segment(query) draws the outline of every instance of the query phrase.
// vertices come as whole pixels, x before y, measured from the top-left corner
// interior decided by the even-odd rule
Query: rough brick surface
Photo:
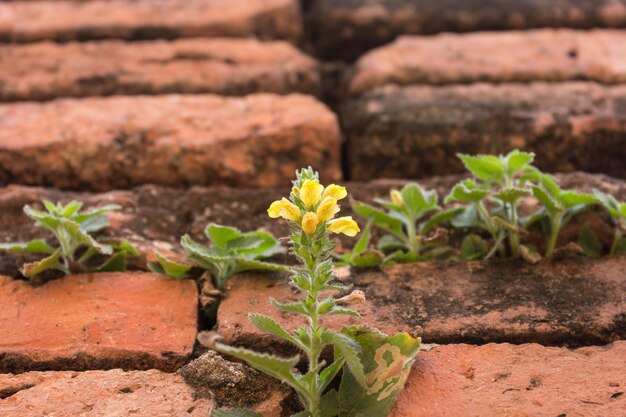
[[[298,5],[296,0],[108,0],[83,2],[63,1],[0,2],[0,42],[30,42],[44,40],[66,41],[111,38],[135,40],[142,39],[193,37],[258,37],[262,39],[280,38],[295,41],[300,37],[301,25]]]
[[[258,92],[269,92],[283,94],[293,92],[320,94],[321,82],[316,61],[300,52],[292,45],[284,41],[262,42],[252,39],[193,39],[173,41],[152,41],[128,43],[123,41],[111,41],[59,44],[44,42],[28,45],[5,46],[0,51],[0,101],[31,100],[41,101],[66,96],[82,97],[86,96],[182,93],[213,93],[227,95],[241,95]]]
[[[316,167],[325,181],[336,180],[340,178],[339,159],[340,134],[336,117],[328,108],[311,97],[299,95],[278,96],[267,94],[257,94],[238,99],[209,95],[187,96],[126,97],[67,99],[46,103],[21,103],[0,105],[0,183],[14,183],[51,185],[62,188],[106,190],[148,183],[176,186],[199,184],[253,187],[288,185],[296,169],[310,164]]]
[[[175,281],[155,274],[133,273],[101,273],[69,276],[35,288],[23,281],[0,276],[0,348],[0,371],[21,372],[25,370],[106,369],[112,368],[173,370],[182,365],[192,352],[197,328],[197,291],[195,281]]]
[[[580,31],[547,29],[543,30],[503,32],[486,32],[467,34],[444,34],[431,37],[406,36],[398,39],[390,45],[379,48],[363,56],[357,63],[350,81],[349,92],[353,94],[361,93],[385,84],[445,84],[479,82],[507,82],[591,80],[606,83],[626,82],[626,33],[612,30]]]
[[[530,265],[514,260],[486,263],[420,263],[357,271],[345,280],[366,293],[367,302],[354,308],[364,317],[331,316],[325,319],[326,325],[335,328],[356,324],[369,324],[388,333],[407,331],[420,335],[426,343],[474,343],[499,342],[585,345],[593,343],[603,344],[626,337],[626,257],[596,259],[578,258]],[[248,311],[271,315],[291,330],[301,324],[296,317],[282,314],[268,302],[269,296],[286,303],[298,298],[284,279],[263,275],[245,274],[231,279],[226,296],[218,312],[218,332],[230,343],[259,347],[273,345],[277,340],[257,330],[247,319]]]
[[[626,86],[605,87],[592,83],[574,82],[551,84],[547,83],[455,86],[436,87],[418,86],[398,87],[392,86],[382,87],[350,101],[342,109],[342,121],[347,139],[347,156],[351,179],[360,181],[376,178],[419,178],[435,175],[464,172],[464,168],[455,155],[459,152],[472,154],[481,153],[499,154],[517,148],[537,152],[537,166],[550,172],[566,172],[574,170],[605,173],[617,177],[626,177],[625,157],[626,122],[623,115],[626,104]]]
[[[566,2],[555,0],[454,0],[443,2],[427,0],[314,0],[314,27],[320,55],[329,58],[353,60],[368,49],[387,43],[402,34],[432,34],[440,32],[464,32],[484,30],[504,30],[549,27],[593,28],[598,27],[626,27],[626,2],[622,0],[575,0]]]
[[[490,344],[483,346],[456,345],[438,346],[427,352],[420,352],[408,380],[404,391],[400,395],[389,417],[499,417],[503,416],[520,417],[622,417],[626,408],[626,396],[624,392],[626,384],[626,342],[620,341],[606,347],[588,347],[572,351],[562,348],[549,348],[534,344],[516,346],[507,344]]]
[[[196,399],[192,390],[177,374],[169,374],[154,370],[125,372],[119,369],[107,371],[68,372],[30,372],[18,375],[0,375],[0,415],[26,417],[57,416],[123,417],[127,416],[150,417],[206,417],[214,406],[209,399],[202,398]]]

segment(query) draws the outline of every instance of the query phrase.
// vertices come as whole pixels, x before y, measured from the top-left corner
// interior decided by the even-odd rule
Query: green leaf
[[[212,417],[264,417],[259,413],[250,409],[232,408],[219,408],[212,411]]]
[[[481,227],[483,223],[474,204],[464,207],[462,211],[456,216],[451,220],[451,224],[456,228],[460,228]]]
[[[64,206],[62,210],[60,211],[60,215],[64,217],[70,217],[80,210],[82,208],[83,204],[82,202],[76,201],[71,201],[71,202]]]
[[[455,185],[445,199],[446,204],[456,201],[466,203],[472,202],[476,203],[484,199],[489,194],[489,190],[479,186],[472,180],[468,179],[460,182]]]
[[[155,252],[155,255],[162,270],[164,274],[172,278],[179,279],[186,278],[188,272],[193,266],[180,263],[170,260],[158,252]],[[158,272],[157,270],[152,272]]]
[[[214,244],[222,248],[226,248],[227,243],[232,240],[236,239],[242,236],[241,231],[236,228],[210,223],[205,229],[205,234],[210,241]]]
[[[366,204],[357,202],[353,202],[352,209],[358,214],[367,219],[372,219],[374,224],[378,227],[395,235],[402,239],[407,239],[403,231],[403,225],[402,221],[389,215],[383,211]]]
[[[15,252],[21,252],[42,253],[51,254],[56,250],[48,245],[44,240],[40,239],[36,239],[28,242],[6,243],[0,244],[0,250],[3,250]]]
[[[426,191],[416,183],[409,183],[402,188],[401,193],[405,208],[410,214],[412,218],[419,217],[424,214],[437,208],[437,196],[435,191]]]
[[[278,323],[274,320],[268,316],[257,313],[249,313],[248,316],[249,320],[260,330],[287,341],[291,343],[300,348],[303,348],[302,344],[288,332]]]
[[[357,255],[351,255],[349,264],[355,267],[365,268],[369,268],[381,265],[385,257],[383,253],[378,250],[374,249],[367,249],[367,250]]]
[[[525,189],[514,187],[510,187],[506,188],[502,188],[493,196],[507,203],[512,204],[516,204],[519,199],[523,197],[531,195],[530,191]]]
[[[306,393],[307,391],[300,381],[298,376],[292,373],[292,369],[299,363],[300,355],[293,356],[288,358],[284,358],[264,353],[259,353],[248,349],[233,347],[219,343],[215,343],[215,349],[219,352],[224,353],[245,361],[254,368],[289,385],[297,391],[301,393]]]
[[[260,231],[245,233],[242,238],[248,238],[259,239],[260,241],[256,246],[239,249],[238,252],[248,258],[253,259],[258,259],[270,257],[277,254],[285,252],[285,249],[275,237],[268,233]],[[230,241],[228,245],[229,245],[234,241]]]
[[[103,264],[91,270],[93,272],[118,272],[126,270],[126,252],[121,251],[114,254],[107,260]]]
[[[602,202],[598,198],[594,196],[589,194],[572,191],[565,191],[561,193],[561,200],[564,206],[568,208],[579,205],[585,205],[598,204]]]
[[[335,359],[332,364],[323,369],[320,373],[319,379],[320,381],[320,388],[322,392],[334,379],[339,373],[342,369],[345,363],[345,359],[341,355],[339,351],[335,349]]]
[[[461,247],[461,257],[465,260],[476,260],[484,258],[487,253],[488,253],[489,249],[487,242],[481,237],[475,234],[470,234],[465,236],[462,242]]]
[[[617,219],[621,217],[620,208],[620,203],[611,195],[600,191],[596,189],[593,189],[593,195],[601,201],[602,205],[613,218]],[[626,205],[623,206],[626,208]]]
[[[465,209],[460,207],[443,211],[442,211],[432,216],[429,220],[424,223],[420,224],[420,235],[424,236],[430,232],[433,228],[441,224],[451,220],[462,212]]]
[[[27,277],[33,277],[49,269],[53,269],[62,271],[65,273],[70,273],[65,267],[59,260],[61,255],[61,249],[57,249],[54,253],[47,257],[37,262],[29,263],[23,265],[21,271],[22,274]]]
[[[534,161],[535,155],[534,153],[520,151],[516,149],[508,153],[505,158],[508,167],[510,171],[514,174],[528,167]]]
[[[363,387],[367,386],[363,365],[360,358],[360,346],[348,335],[341,333],[336,333],[322,328],[322,341],[327,344],[333,345],[341,354],[345,360],[346,364],[356,381]]]
[[[118,244],[114,245],[115,249],[126,252],[128,255],[135,256],[139,256],[140,254],[138,250],[127,240],[126,239],[122,239]]]
[[[281,303],[270,297],[270,303],[281,311],[296,314],[309,315],[308,311],[302,302],[298,301],[293,303]]]
[[[602,242],[598,239],[594,232],[586,225],[583,225],[580,230],[577,242],[582,249],[583,253],[587,256],[592,257],[598,257],[602,255],[603,251],[603,246]]]
[[[420,339],[405,333],[399,333],[392,336],[388,336],[374,329],[359,327],[344,329],[361,347],[362,352],[361,356],[367,383],[364,387],[357,382],[350,368],[344,369],[339,391],[339,417],[383,417],[387,416],[398,394],[404,386],[420,346]]]
[[[531,186],[533,194],[539,201],[547,210],[548,212],[553,213],[564,210],[564,208],[549,194],[542,188],[537,186]]]
[[[616,255],[621,254],[626,254],[626,237],[623,237],[619,239],[616,247],[615,252]]]
[[[467,169],[476,177],[488,183],[500,182],[504,174],[503,166],[498,158],[490,155],[484,155],[472,156],[461,154],[457,154],[457,155]]]
[[[269,270],[281,272],[291,272],[292,270],[287,266],[279,264],[266,262],[257,260],[249,259],[241,257],[233,257],[234,261],[236,265],[235,273],[247,271],[258,270]]]
[[[338,392],[334,389],[328,392],[324,395],[322,397],[319,405],[320,417],[333,417],[338,416],[339,412],[338,399]]]

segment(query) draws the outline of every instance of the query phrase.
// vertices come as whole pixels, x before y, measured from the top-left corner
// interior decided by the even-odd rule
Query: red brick
[[[333,328],[358,324],[368,324],[388,333],[407,331],[420,335],[426,343],[474,343],[497,342],[585,345],[593,343],[602,344],[625,338],[624,315],[626,311],[626,257],[592,259],[583,257],[531,265],[515,260],[481,263],[419,263],[356,271],[345,280],[364,292],[368,301],[354,308],[362,314],[362,319],[349,316],[329,316],[324,323]],[[290,302],[298,298],[284,279],[263,275],[245,274],[231,279],[218,313],[218,331],[228,343],[241,344],[258,348],[276,348],[277,340],[257,330],[247,319],[248,312],[258,312],[272,316],[291,330],[302,324],[296,317],[282,314],[267,300],[272,297],[282,302]]]
[[[295,41],[299,39],[302,30],[297,0],[109,0],[83,2],[61,1],[0,2],[0,42],[30,42],[44,40],[66,41],[110,38],[134,40],[139,39],[194,37],[258,37],[262,39],[284,39]]]
[[[25,370],[106,369],[112,368],[137,369],[156,368],[166,370],[176,369],[192,354],[197,328],[197,291],[195,282],[187,280],[177,281],[153,274],[141,273],[102,273],[70,276],[33,288],[28,283],[0,276],[0,327],[0,371],[21,372]]]
[[[399,396],[389,417],[554,417],[558,416],[595,417],[622,417],[626,408],[626,396],[623,391],[626,384],[626,342],[621,341],[605,347],[587,347],[574,350],[545,347],[535,344],[514,345],[506,344],[490,344],[482,346],[456,345],[438,346],[430,351],[419,353],[404,390]]]
[[[296,169],[308,165],[316,166],[325,181],[338,180],[340,176],[339,157],[340,135],[336,117],[328,108],[311,97],[299,95],[278,96],[267,94],[258,94],[239,98],[228,98],[212,95],[65,99],[43,104],[23,103],[0,105],[0,182],[99,190],[130,187],[146,183],[174,186],[184,186],[197,184],[263,187],[288,185]]]
[[[361,181],[380,178],[422,178],[437,175],[466,172],[455,153],[476,153],[503,154],[515,148],[533,151],[537,154],[536,163],[538,167],[550,172],[568,172],[578,170],[603,173],[622,178],[626,177],[626,168],[623,162],[626,158],[626,121],[622,115],[626,101],[626,86],[604,86],[586,82],[550,83],[537,82],[529,84],[478,84],[435,87],[429,86],[381,87],[349,101],[341,112],[347,143],[346,148],[350,179]]]
[[[206,417],[213,405],[211,400],[203,398],[196,399],[192,390],[179,375],[165,373],[155,370],[125,372],[119,369],[107,371],[68,372],[30,372],[18,375],[0,375],[0,404],[0,415],[26,417],[57,416],[119,416],[184,417]]]
[[[182,93],[212,93],[228,95],[241,95],[258,92],[269,92],[283,94],[293,92],[320,94],[321,82],[316,61],[300,52],[292,45],[283,41],[263,42],[253,39],[192,39],[173,41],[155,41],[137,42],[111,41],[59,44],[44,42],[28,45],[5,46],[0,51],[0,101],[32,100],[41,101],[65,96],[82,97],[86,96]]]
[[[491,32],[464,34],[444,34],[431,37],[407,36],[398,39],[390,45],[379,48],[363,56],[356,64],[349,88],[351,94],[359,94],[385,84],[443,84],[481,82],[513,82],[589,80],[607,83],[618,83],[626,81],[626,49],[622,47],[626,42],[626,33],[612,30],[596,30],[590,32],[546,29],[529,31]]]
[[[426,0],[315,0],[313,15],[317,45],[320,55],[326,58],[353,60],[368,49],[388,43],[398,36],[405,34],[433,34],[441,32],[464,32],[488,30],[492,31],[549,27],[591,28],[604,27],[626,27],[626,0],[598,0],[594,1],[580,0],[559,1],[515,0],[494,1],[472,0],[453,0],[442,2]]]

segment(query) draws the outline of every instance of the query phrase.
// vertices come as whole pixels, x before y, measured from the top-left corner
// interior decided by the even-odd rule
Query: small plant
[[[192,265],[179,263],[168,259],[160,253],[155,253],[159,262],[149,262],[148,266],[154,272],[161,273],[177,279],[185,278],[190,269],[194,266],[207,270],[213,275],[216,288],[222,291],[229,277],[241,272],[253,270],[271,270],[283,272],[290,271],[287,266],[260,261],[285,251],[280,244],[275,237],[268,233],[261,231],[243,233],[236,228],[214,224],[209,224],[205,229],[205,234],[211,243],[208,248],[196,242],[188,235],[184,235],[181,239],[181,243],[187,254],[187,259]]]
[[[317,173],[310,168],[298,172],[290,197],[272,203],[268,210],[269,217],[281,217],[289,222],[292,230],[290,238],[294,254],[302,265],[291,274],[291,284],[302,292],[301,300],[286,304],[271,299],[272,304],[282,312],[300,315],[307,323],[290,332],[268,316],[253,313],[248,316],[253,324],[261,330],[288,342],[305,354],[308,361],[308,370],[301,372],[297,369],[300,355],[284,358],[213,342],[210,347],[245,361],[255,368],[286,383],[294,389],[305,411],[298,413],[298,417],[323,417],[368,415],[384,417],[396,395],[402,387],[419,346],[420,341],[404,333],[389,337],[370,329],[350,328],[337,332],[324,327],[321,322],[325,316],[340,314],[358,316],[357,312],[344,306],[363,301],[363,294],[357,291],[338,299],[331,296],[322,297],[322,292],[329,290],[349,290],[347,286],[332,283],[333,273],[332,242],[328,233],[342,233],[353,238],[360,229],[351,217],[334,218],[340,209],[337,201],[346,197],[347,193],[344,187],[333,185],[325,187],[320,184]],[[217,410],[215,416],[244,416],[257,415],[247,410]],[[328,389],[335,377],[343,370],[345,366],[340,392]],[[329,365],[321,358],[322,351],[328,347],[334,348],[334,359]],[[362,409],[364,404],[372,406],[377,404],[379,408]],[[360,402],[352,406],[356,398],[360,398]]]
[[[544,207],[524,221],[527,228],[538,221],[547,237],[545,257],[550,257],[553,255],[560,230],[575,216],[580,213],[589,209],[592,205],[601,203],[600,199],[592,195],[568,190],[562,190],[554,178],[550,175],[536,171],[526,175],[527,179],[532,181],[531,189],[533,194]]]
[[[119,205],[108,205],[81,212],[83,203],[78,201],[72,201],[65,205],[44,200],[43,205],[47,211],[38,211],[26,205],[24,209],[25,214],[35,221],[35,225],[48,230],[52,232],[58,243],[58,247],[50,246],[44,239],[38,239],[23,243],[6,243],[0,244],[0,250],[37,253],[47,255],[47,257],[37,262],[25,264],[21,270],[22,274],[28,277],[33,277],[47,270],[58,270],[65,274],[89,272],[122,271],[126,269],[126,257],[130,255],[135,256],[139,255],[130,243],[124,240],[119,243],[100,243],[91,235],[104,230],[109,224],[106,212],[120,209]],[[99,254],[109,256],[104,262],[98,265],[92,265],[94,256]]]
[[[468,235],[462,245],[462,256],[466,259],[475,259],[484,256],[486,260],[497,252],[506,257],[505,239],[509,241],[509,249],[512,256],[518,256],[529,248],[520,246],[520,236],[523,232],[518,212],[520,198],[531,195],[525,175],[535,169],[532,165],[534,154],[515,150],[503,156],[481,155],[473,156],[458,154],[464,165],[479,183],[472,179],[467,179],[455,185],[445,200],[446,203],[457,202],[468,204],[464,211],[452,222],[455,227],[480,228],[488,232],[494,243],[490,251],[485,251],[487,244],[480,241],[480,236],[473,234]]]
[[[435,190],[425,190],[416,183],[406,184],[401,190],[390,190],[390,200],[375,199],[375,201],[386,208],[386,212],[380,209],[364,203],[354,202],[351,207],[358,214],[368,219],[375,226],[388,232],[378,243],[378,248],[386,254],[384,263],[393,262],[406,263],[427,260],[436,259],[452,250],[447,244],[447,231],[436,227],[459,214],[460,209],[456,209],[444,211],[438,204],[438,197]],[[432,231],[436,232],[429,236]]]
[[[361,233],[360,237],[354,246],[352,250],[346,253],[338,254],[334,254],[335,258],[339,260],[341,264],[357,267],[374,267],[382,264],[385,260],[385,255],[380,251],[369,246],[370,243],[372,220],[370,220],[365,228]]]
[[[593,194],[600,202],[602,206],[609,215],[614,229],[614,235],[612,244],[610,250],[610,255],[622,254],[626,253],[626,239],[624,236],[626,233],[626,202],[619,202],[611,195],[603,193],[598,190],[593,190]]]

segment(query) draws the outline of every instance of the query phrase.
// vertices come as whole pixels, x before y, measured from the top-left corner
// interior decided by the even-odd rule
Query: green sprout
[[[371,329],[352,327],[336,332],[322,325],[323,318],[332,315],[360,315],[346,306],[364,301],[363,293],[355,291],[340,299],[329,295],[327,291],[351,289],[347,286],[332,283],[334,277],[332,251],[334,246],[330,238],[330,232],[355,236],[360,229],[351,217],[334,218],[339,209],[337,201],[347,196],[345,188],[337,185],[321,186],[317,174],[310,168],[298,172],[290,198],[273,202],[268,211],[269,217],[286,219],[291,227],[290,239],[292,251],[301,265],[292,271],[290,283],[301,291],[301,297],[297,302],[283,303],[271,299],[272,304],[281,312],[301,316],[305,324],[290,332],[270,317],[255,313],[248,314],[251,322],[259,329],[291,344],[307,357],[308,367],[306,371],[299,371],[300,354],[286,358],[226,345],[215,341],[209,345],[219,351],[245,361],[256,369],[278,379],[294,389],[304,409],[297,417],[352,417],[361,416],[384,417],[403,386],[421,341],[403,332],[390,337]],[[216,410],[215,416],[259,416],[248,410]],[[343,369],[343,377],[339,391],[329,387]],[[333,360],[329,363],[322,359],[322,353],[332,347]],[[379,363],[373,359],[382,354],[389,353],[391,362]]]
[[[386,254],[385,263],[394,262],[407,263],[425,260],[436,259],[450,252],[451,248],[447,244],[447,234],[445,229],[436,228],[441,224],[452,219],[460,213],[461,209],[443,210],[439,205],[436,190],[425,190],[415,182],[406,185],[400,190],[390,190],[390,200],[375,199],[375,201],[387,209],[386,211],[361,202],[354,202],[351,207],[358,214],[369,220],[372,224],[388,233],[379,240],[378,248]]]
[[[270,270],[282,272],[286,272],[290,269],[283,265],[261,261],[261,260],[285,252],[283,248],[275,237],[268,233],[261,231],[243,233],[236,228],[214,224],[209,224],[205,229],[205,234],[211,243],[209,247],[204,246],[196,242],[188,235],[184,235],[181,239],[181,245],[186,250],[188,264],[179,263],[168,259],[160,253],[156,253],[157,262],[149,262],[148,267],[154,272],[161,273],[176,279],[185,278],[190,270],[195,266],[209,271],[212,275],[217,289],[223,290],[228,279],[237,273],[254,270]]]
[[[456,184],[445,199],[445,203],[458,202],[468,204],[464,211],[452,222],[455,227],[475,227],[485,230],[491,237],[494,243],[490,251],[485,252],[486,242],[479,242],[480,237],[474,234],[468,235],[462,249],[462,256],[467,259],[473,259],[483,256],[488,259],[497,252],[502,256],[506,256],[505,240],[509,241],[509,249],[512,256],[523,254],[528,248],[521,248],[520,236],[523,232],[518,211],[519,202],[522,197],[532,195],[527,186],[524,175],[536,169],[531,165],[535,154],[514,150],[505,155],[498,156],[486,155],[469,156],[461,154],[457,155],[467,169],[476,179],[468,179]]]
[[[531,185],[532,193],[544,207],[524,221],[526,228],[538,221],[547,237],[546,251],[544,256],[549,257],[553,255],[560,231],[573,217],[589,209],[592,205],[602,203],[598,197],[589,194],[566,190],[562,190],[553,176],[536,171],[525,176],[535,183]]]
[[[613,196],[594,189],[593,194],[600,202],[602,206],[609,215],[611,219],[612,226],[614,227],[614,235],[612,244],[610,250],[610,255],[621,254],[626,253],[626,238],[624,238],[624,234],[626,234],[626,202],[619,202]]]
[[[135,256],[139,255],[130,243],[124,240],[119,243],[100,243],[91,235],[99,232],[109,226],[107,212],[120,209],[120,206],[112,204],[82,212],[83,203],[78,201],[72,201],[65,205],[44,200],[43,204],[46,211],[36,210],[27,205],[24,208],[25,214],[35,221],[35,226],[49,230],[57,240],[58,246],[50,246],[44,239],[38,239],[22,243],[6,243],[0,244],[0,250],[37,253],[47,255],[43,260],[25,264],[21,270],[22,274],[28,277],[33,277],[47,270],[58,270],[65,274],[91,272],[101,272],[122,271],[126,269],[126,257],[130,255]],[[92,261],[96,255],[104,255],[109,257],[103,263],[94,266]]]

